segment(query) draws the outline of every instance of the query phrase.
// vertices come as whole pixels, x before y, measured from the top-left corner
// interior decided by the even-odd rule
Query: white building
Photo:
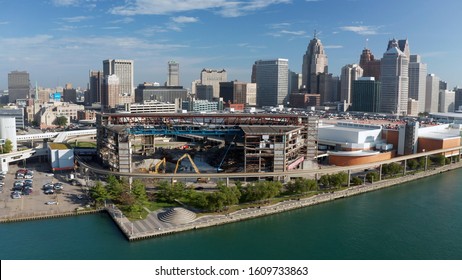
[[[146,100],[142,103],[127,103],[123,105],[119,105],[117,109],[117,113],[176,113],[179,108],[179,102],[173,103],[169,103],[161,102],[154,100]]]
[[[434,74],[428,74],[426,78],[426,91],[425,108],[425,112],[431,113],[435,113],[438,112],[439,96],[439,89],[440,79]]]
[[[340,81],[341,79],[341,90],[340,101],[342,102],[346,102],[347,104],[351,104],[352,102],[352,88],[353,82],[363,76],[363,69],[357,64],[349,64],[342,67]]]
[[[426,87],[427,65],[422,63],[419,55],[411,55],[409,65],[409,90],[408,94],[409,98],[416,99],[419,103],[418,112],[425,112]]]
[[[220,82],[226,82],[227,80],[227,73],[225,69],[219,70],[207,69],[203,69],[201,72],[201,84],[204,85],[211,85],[213,88],[213,96],[214,100],[219,98]]]
[[[408,97],[409,79],[408,75],[409,59],[399,48],[396,40],[393,40],[389,49],[385,52],[381,62],[381,89],[380,108],[380,112],[401,115],[407,115]]]
[[[455,111],[455,92],[451,90],[440,90],[439,97],[439,101],[438,112],[444,113],[453,112]]]
[[[385,142],[382,138],[382,127],[377,125],[360,124],[344,122],[340,122],[335,125],[323,125],[318,127],[318,144],[320,148],[328,146],[335,147],[335,149],[344,151],[367,150],[374,150],[377,144],[382,144]]]
[[[119,96],[130,96],[133,103],[134,101],[134,60],[109,59],[103,61],[103,69],[104,77],[111,75],[116,75],[119,79]]]
[[[17,150],[16,127],[16,122],[15,117],[0,116],[0,138],[1,142],[0,145],[3,145],[4,143],[7,139],[11,141],[13,146],[12,152]]]

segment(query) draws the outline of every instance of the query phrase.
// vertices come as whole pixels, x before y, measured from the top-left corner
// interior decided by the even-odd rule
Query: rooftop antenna
[[[37,82],[36,80],[35,87],[35,99],[37,102],[38,98],[38,87]]]
[[[366,38],[365,47],[367,50],[368,48],[368,38]]]
[[[316,39],[317,38],[317,34],[318,34],[315,28],[314,30],[314,38]]]

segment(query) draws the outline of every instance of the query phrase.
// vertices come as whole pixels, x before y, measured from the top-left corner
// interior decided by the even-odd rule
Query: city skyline
[[[367,46],[377,58],[382,58],[390,38],[408,39],[411,53],[420,55],[428,67],[428,73],[434,73],[452,87],[462,84],[457,65],[462,64],[462,58],[458,54],[458,38],[453,36],[449,27],[457,24],[456,18],[447,13],[462,8],[462,3],[451,1],[430,2],[412,1],[401,2],[393,0],[382,3],[359,0],[344,1],[336,0],[252,0],[244,2],[233,2],[221,0],[145,1],[71,0],[21,1],[0,1],[2,8],[0,15],[0,60],[0,89],[7,89],[7,74],[15,70],[30,72],[31,83],[47,87],[61,86],[67,83],[86,88],[89,70],[102,70],[102,61],[108,59],[126,59],[135,61],[134,87],[143,82],[158,82],[162,84],[167,80],[166,62],[174,60],[181,65],[180,84],[189,88],[192,81],[198,79],[203,68],[224,69],[228,72],[228,79],[249,82],[253,63],[258,60],[283,58],[289,60],[289,69],[300,74],[304,53],[315,32],[322,43],[329,61],[329,72],[339,77],[342,66],[358,63],[362,50]]]

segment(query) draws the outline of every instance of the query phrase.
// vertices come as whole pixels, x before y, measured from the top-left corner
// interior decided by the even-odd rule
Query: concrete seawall
[[[432,176],[444,172],[462,167],[462,162],[458,162],[424,172],[420,172],[396,178],[384,180],[371,184],[351,187],[345,190],[329,193],[319,194],[310,198],[288,200],[272,205],[242,209],[235,212],[224,215],[209,215],[200,217],[187,224],[175,225],[163,223],[157,219],[158,212],[150,213],[145,220],[135,221],[130,221],[123,216],[122,212],[113,206],[106,207],[107,211],[125,235],[128,240],[132,241],[161,236],[180,232],[221,225],[284,212],[291,210],[327,202],[347,197],[381,189],[422,178]]]

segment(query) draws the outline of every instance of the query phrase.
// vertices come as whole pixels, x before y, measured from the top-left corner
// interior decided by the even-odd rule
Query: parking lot
[[[0,194],[0,219],[16,217],[22,217],[39,215],[43,215],[48,213],[53,214],[64,213],[73,211],[77,208],[86,206],[88,201],[82,186],[74,186],[66,182],[66,174],[53,174],[44,170],[49,167],[47,163],[34,163],[26,166],[25,168],[10,164],[8,172],[3,180],[4,185]],[[16,179],[16,173],[18,169],[27,169],[33,171],[33,176],[32,191],[27,195],[21,193],[20,198],[13,198],[13,193],[14,183],[19,180],[23,181],[26,179]],[[59,182],[63,185],[57,189],[53,189],[53,194],[45,194],[43,187],[46,184],[54,184]]]

